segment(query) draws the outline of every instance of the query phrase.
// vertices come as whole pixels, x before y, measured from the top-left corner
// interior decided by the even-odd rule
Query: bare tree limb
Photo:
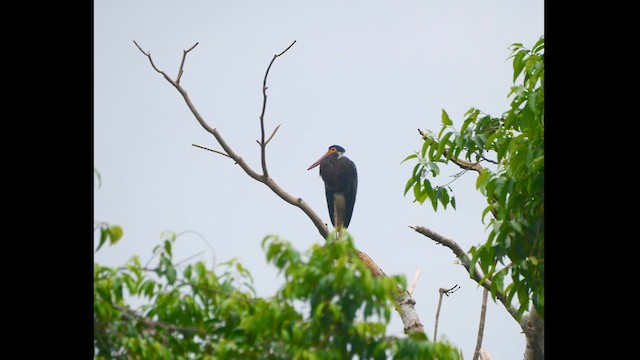
[[[183,55],[180,66],[178,74],[176,81],[177,84],[181,83],[180,82],[181,76],[182,78],[184,65],[186,59],[186,55],[198,45],[198,42],[196,42],[192,47],[187,50],[183,50]]]
[[[452,250],[470,275],[472,279],[485,288],[485,289],[490,290],[491,286],[491,281],[488,279],[484,279],[482,273],[478,267],[475,267],[472,272],[470,257],[467,254],[456,242],[441,235],[425,227],[419,226],[409,226],[410,228],[419,233]],[[497,292],[496,296],[505,307],[511,316],[518,322],[517,311],[512,307],[507,305],[506,298],[501,292]]]
[[[265,146],[269,143],[274,136],[280,127],[281,125],[280,123],[274,130],[267,140],[266,139]]]
[[[437,309],[436,313],[434,329],[434,335],[433,342],[437,341],[437,333],[439,321],[439,318],[443,296],[444,295],[450,296],[448,295],[458,290],[460,288],[457,284],[452,287],[452,288],[448,289],[442,288],[439,289],[439,300]]]
[[[260,146],[261,144],[261,158],[263,173],[265,177],[268,177],[268,173],[266,161],[266,146],[273,136],[277,130],[277,128],[270,137],[268,141],[265,141],[265,137],[264,118],[266,108],[267,100],[267,95],[266,90],[268,89],[267,84],[267,80],[270,69],[276,59],[277,58],[287,52],[296,42],[295,39],[285,50],[278,54],[274,55],[265,73],[263,84],[263,102],[262,109],[260,117],[261,137]]]
[[[227,157],[231,158],[230,157],[229,155],[223,152],[222,152],[212,149],[200,145],[194,144],[191,145],[195,147],[196,147],[216,153],[220,155]]]
[[[480,162],[471,162],[451,156],[450,159],[453,163],[457,165],[461,168],[465,170],[471,170],[475,171],[479,173],[485,168],[478,163]],[[443,154],[448,157],[448,151],[444,149]]]
[[[408,291],[411,296],[414,290],[417,285],[417,282],[420,276],[421,272],[420,270],[417,270],[411,283]]]
[[[478,333],[476,347],[474,353],[473,360],[478,360],[481,355],[480,351],[481,351],[485,322],[486,314],[486,309],[488,294],[488,290],[485,288],[483,291],[481,310],[479,327],[478,329]]]

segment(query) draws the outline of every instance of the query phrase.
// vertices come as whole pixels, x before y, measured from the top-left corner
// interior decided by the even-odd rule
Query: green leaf
[[[422,193],[421,189],[421,185],[420,182],[416,182],[414,185],[413,189],[414,193],[414,197],[416,201],[421,201],[418,199],[420,199]],[[425,183],[429,181],[425,179]],[[421,203],[423,202],[419,202]]]
[[[116,225],[114,226],[109,226],[108,230],[110,237],[110,245],[114,245],[122,238],[123,234],[123,230],[120,226]]]
[[[537,107],[537,102],[536,104],[537,98],[537,93],[535,92],[530,92],[528,97],[527,104],[531,111],[535,113],[537,110],[536,105]]]
[[[439,160],[441,156],[444,152],[445,148],[448,144],[448,140],[453,134],[453,132],[447,132],[439,141],[439,143],[436,154],[432,159],[433,160]]]
[[[177,277],[177,273],[174,267],[172,266],[168,268],[167,269],[165,275],[166,275],[168,282],[171,285],[175,283]]]
[[[417,154],[412,154],[408,156],[403,160],[402,159],[401,164],[411,159],[417,158]]]
[[[438,166],[435,162],[429,161],[425,163],[430,169],[434,177],[438,176],[440,172],[440,170]]]
[[[542,50],[544,49],[544,36],[541,36],[540,38],[532,48],[531,52],[532,51],[534,53],[538,53]]]
[[[453,125],[453,123],[449,117],[447,113],[443,108],[442,111],[442,124],[446,126],[451,125]]]
[[[116,277],[113,283],[113,294],[114,292],[116,302],[122,300],[123,294],[123,279],[120,277]]]
[[[405,197],[407,193],[416,182],[419,178],[412,176],[408,181],[405,187],[404,194]]]
[[[154,292],[155,284],[152,280],[148,279],[143,282],[140,289],[140,292],[145,295],[149,298],[151,298],[154,296]]]
[[[446,189],[447,188],[439,187],[437,189],[437,197],[443,205],[443,206],[445,210],[449,202],[449,195]]]
[[[183,273],[184,278],[187,280],[189,280],[191,278],[192,272],[192,265],[190,264],[188,264],[184,270]]]
[[[164,243],[164,247],[165,251],[168,255],[170,258],[172,255],[172,248],[170,240],[165,240]]]
[[[201,280],[205,278],[206,269],[204,264],[200,261],[195,264],[195,270],[198,277]]]
[[[514,57],[513,64],[514,74],[513,79],[514,84],[521,73],[524,68],[525,64],[523,60],[524,56],[529,52],[526,50],[520,50]]]
[[[101,231],[99,243],[98,248],[97,246],[96,253],[101,248],[106,241],[108,237],[109,233],[108,228],[102,227],[101,227],[100,231]]]
[[[423,183],[423,188],[422,193],[426,194],[427,198],[431,199],[432,203],[432,205],[435,200],[434,210],[438,209],[437,208],[437,199],[435,195],[434,191],[431,185],[430,181],[425,179]],[[425,202],[423,200],[421,203]]]

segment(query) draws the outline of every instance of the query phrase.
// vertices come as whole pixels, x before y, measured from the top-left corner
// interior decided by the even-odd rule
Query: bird
[[[351,220],[356,199],[358,181],[357,174],[357,170],[354,162],[344,155],[346,150],[338,145],[331,145],[323,156],[310,166],[307,170],[320,166],[319,173],[324,182],[327,204],[331,222],[335,229],[340,233],[343,228],[346,229],[349,225]]]

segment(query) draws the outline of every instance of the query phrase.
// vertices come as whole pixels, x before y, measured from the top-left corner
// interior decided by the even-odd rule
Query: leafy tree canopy
[[[210,269],[201,261],[182,266],[175,263],[172,256],[172,248],[176,240],[176,233],[167,233],[162,243],[153,250],[154,267],[143,266],[135,255],[122,267],[113,268],[94,264],[94,298],[95,348],[96,358],[193,359],[235,358],[250,359],[316,359],[357,358],[361,359],[418,358],[460,359],[458,350],[446,341],[430,342],[422,334],[399,338],[385,335],[397,294],[406,284],[402,276],[376,278],[354,253],[355,249],[352,239],[346,235],[339,242],[331,241],[324,245],[314,244],[307,252],[300,252],[276,236],[268,236],[262,241],[267,259],[284,277],[285,283],[272,298],[257,297],[252,287],[253,281],[250,273],[239,261],[231,260]],[[137,310],[128,305],[134,300],[143,303]]]
[[[408,156],[404,161],[413,160],[417,161],[405,188],[405,196],[412,188],[415,201],[422,203],[429,200],[435,211],[440,203],[445,209],[450,204],[455,209],[455,200],[450,186],[434,186],[430,178],[437,178],[440,172],[438,164],[448,164],[452,162],[466,171],[475,171],[479,173],[476,184],[477,189],[486,197],[487,205],[482,215],[482,221],[486,222],[489,233],[485,242],[470,249],[473,265],[478,264],[486,277],[492,280],[491,292],[494,299],[498,292],[506,295],[508,305],[517,297],[519,317],[527,310],[531,301],[540,315],[544,318],[544,37],[541,37],[530,50],[518,43],[511,45],[514,75],[511,90],[508,95],[512,100],[510,108],[499,117],[494,117],[472,107],[466,113],[458,130],[446,111],[442,111],[442,128],[436,133],[424,132],[422,150]],[[505,287],[505,279],[509,275],[512,281]],[[497,170],[481,166],[488,163]]]

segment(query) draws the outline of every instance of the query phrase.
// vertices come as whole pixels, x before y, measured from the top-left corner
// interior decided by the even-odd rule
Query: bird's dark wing
[[[348,185],[346,190],[344,194],[346,202],[346,208],[344,222],[344,227],[346,228],[349,226],[351,219],[356,199],[358,181],[357,176],[357,172],[355,164],[349,159],[342,157],[345,162],[351,163],[345,166],[346,171],[351,172],[352,180]]]
[[[335,227],[336,227],[334,215],[334,191],[330,190],[329,187],[325,186],[325,191],[328,209],[330,220],[335,229]]]

